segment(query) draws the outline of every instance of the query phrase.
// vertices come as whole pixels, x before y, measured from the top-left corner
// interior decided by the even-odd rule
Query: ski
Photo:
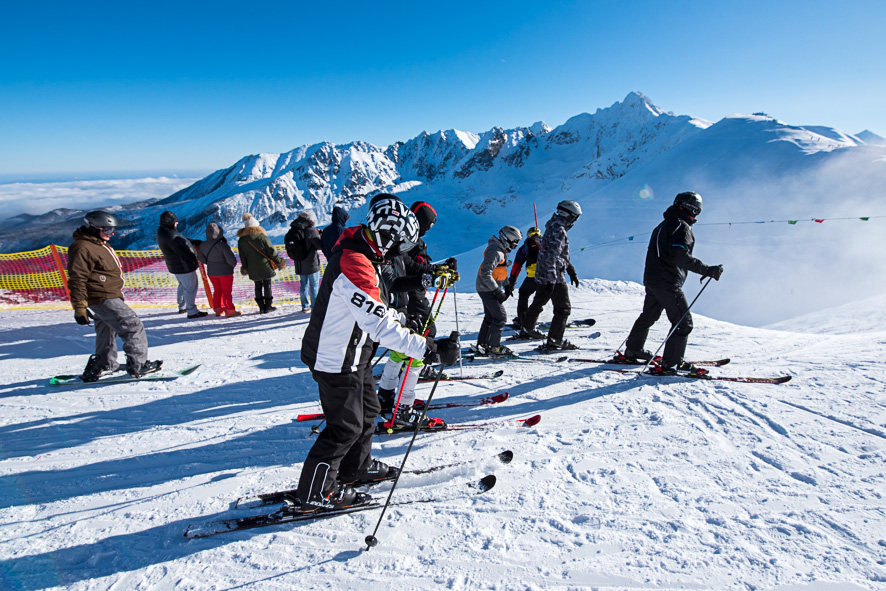
[[[377,509],[383,507],[382,503],[370,499],[367,503],[335,510],[302,511],[295,506],[285,505],[275,512],[248,516],[239,518],[225,519],[191,524],[185,529],[184,536],[188,538],[201,538],[228,532],[287,524],[297,522],[305,522],[316,521],[354,513]],[[490,490],[496,485],[496,476],[488,475],[478,481],[468,483],[467,486],[481,494]],[[431,498],[412,499],[393,502],[388,505],[391,507],[444,501],[448,498],[430,497]]]
[[[420,429],[420,433],[434,433],[464,430],[480,430],[491,429],[509,426],[520,427],[532,427],[538,424],[541,419],[541,415],[535,415],[530,417],[522,419],[510,419],[496,420],[484,423],[459,423],[449,424],[441,421],[436,425]],[[391,435],[414,432],[414,426],[400,426],[386,427],[387,420],[377,424],[375,435]]]
[[[138,378],[134,378],[124,373],[120,375],[113,375],[109,377],[101,378],[92,382],[84,382],[79,375],[61,375],[50,378],[49,385],[54,386],[90,386],[107,384],[112,383],[121,383],[145,381],[171,381],[183,376],[189,375],[201,366],[199,364],[171,373],[156,373],[148,374]]]
[[[238,509],[251,508],[284,502],[288,498],[294,498],[298,489],[289,489],[267,493],[263,493],[249,497],[240,497],[232,508]],[[420,475],[434,472],[445,469],[479,462],[487,459],[487,458],[482,459],[468,460],[447,464],[437,465],[422,469],[406,470],[404,474]],[[513,460],[513,451],[507,450],[496,455],[493,459],[497,460],[501,463],[507,465]],[[390,481],[390,479],[385,479],[368,485],[361,485],[361,487],[370,486],[380,483]]]
[[[592,318],[572,320],[567,323],[566,328],[570,329],[585,328],[591,327],[596,324],[596,320]],[[508,325],[506,328],[513,330],[519,331],[520,329],[516,323],[517,319],[515,318],[513,323]],[[549,330],[551,323],[549,322],[543,322],[537,326],[540,329]]]
[[[476,380],[495,379],[502,376],[504,374],[504,370],[499,370],[494,372],[486,374],[473,376],[464,376],[464,377],[444,375],[440,380],[441,382],[456,381],[467,381]],[[427,383],[436,381],[435,378],[421,378],[417,381],[420,383]]]
[[[567,349],[556,347],[549,347],[545,342],[532,350],[533,352],[544,355],[556,353],[563,353],[572,350],[581,350],[582,348],[574,345],[570,345],[574,348],[567,348]],[[586,338],[596,339],[602,335],[599,331],[594,333],[585,337]]]
[[[506,401],[510,395],[506,392],[492,396],[483,398],[474,402],[452,403],[441,403],[431,404],[428,410],[437,410],[449,408],[470,407],[501,403]],[[303,414],[296,417],[295,422],[315,421],[324,420],[326,416],[322,413],[317,413],[313,414]]]
[[[650,372],[641,372],[631,369],[626,369],[603,367],[604,370],[620,372],[620,373],[631,374],[662,378],[674,377],[678,378],[721,381],[727,381],[744,383],[767,384],[782,384],[790,381],[793,376],[760,377],[713,376],[709,374],[698,374],[680,373],[668,375]]]
[[[642,366],[647,363],[644,361],[630,361],[621,356],[607,360],[576,358],[570,358],[568,362],[585,363],[608,364],[621,365]],[[704,361],[690,361],[693,365],[700,366],[704,366],[721,367],[730,363],[732,359],[724,358],[724,359]],[[652,365],[658,365],[661,360],[661,356],[657,356],[652,360]]]

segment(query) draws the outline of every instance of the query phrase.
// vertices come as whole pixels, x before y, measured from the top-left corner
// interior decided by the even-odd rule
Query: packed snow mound
[[[769,325],[767,328],[781,330],[817,334],[847,334],[880,333],[886,330],[886,293],[852,302],[830,309],[815,312]]]

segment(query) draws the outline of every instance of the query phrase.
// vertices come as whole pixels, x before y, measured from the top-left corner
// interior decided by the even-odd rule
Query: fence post
[[[49,246],[56,264],[60,277],[68,299],[70,299],[70,292],[67,279],[66,270],[56,246],[57,245],[51,244]]]

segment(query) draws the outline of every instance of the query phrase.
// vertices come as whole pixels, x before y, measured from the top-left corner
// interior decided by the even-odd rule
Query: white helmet
[[[367,213],[366,225],[376,246],[382,254],[386,254],[393,248],[413,235],[417,238],[418,230],[418,223],[407,207],[398,197],[383,192],[373,198]],[[410,214],[415,228],[414,234],[410,234],[407,229],[410,224]]]
[[[420,235],[420,224],[416,215],[411,210],[406,213],[406,224],[399,248],[401,253],[406,253],[413,249],[418,243]]]
[[[570,200],[564,200],[559,202],[557,208],[557,213],[566,218],[569,223],[573,223],[583,214],[580,206],[576,201]]]
[[[498,237],[503,244],[510,250],[516,249],[522,239],[522,234],[518,228],[506,224],[499,232]]]

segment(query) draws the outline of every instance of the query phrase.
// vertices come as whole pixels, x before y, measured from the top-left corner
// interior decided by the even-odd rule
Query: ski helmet
[[[684,192],[676,195],[674,202],[674,206],[678,206],[688,213],[691,217],[696,217],[702,212],[702,198],[697,192]]]
[[[100,210],[88,212],[83,219],[87,227],[103,234],[109,237],[113,235],[119,225],[118,219],[113,214]]]
[[[527,237],[540,236],[541,234],[540,229],[536,227],[532,227],[528,230]]]
[[[416,215],[411,211],[407,211],[406,218],[406,223],[402,239],[399,245],[399,252],[404,253],[408,252],[414,248],[418,243],[421,234],[420,229],[420,223]]]
[[[565,218],[570,223],[574,223],[582,214],[581,208],[577,202],[572,200],[564,200],[557,204],[557,213]]]
[[[522,239],[522,234],[518,228],[508,225],[504,225],[499,232],[498,237],[505,246],[510,250],[512,250],[517,247]]]
[[[372,199],[367,213],[366,224],[375,245],[381,253],[385,254],[398,244],[406,239],[407,235],[408,218],[409,210],[398,197],[383,192]],[[416,231],[418,225],[416,220],[415,225]]]
[[[437,213],[431,205],[423,201],[417,201],[410,206],[411,213],[414,213],[418,221],[419,227],[419,236],[423,236],[428,231],[435,225],[437,218]]]

